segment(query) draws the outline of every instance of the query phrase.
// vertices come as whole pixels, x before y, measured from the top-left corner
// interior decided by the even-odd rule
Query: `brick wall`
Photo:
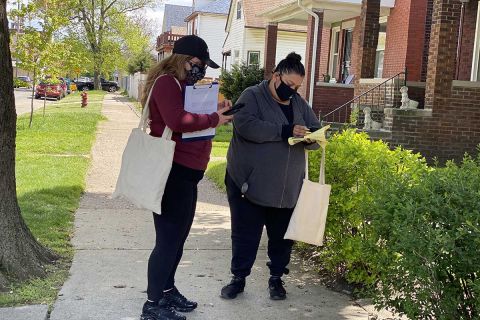
[[[425,42],[427,30],[426,25],[426,19],[428,8],[428,0],[396,0],[395,6],[391,11],[387,24],[387,35],[385,52],[383,77],[388,78],[402,71],[407,67],[409,72],[409,80],[416,81],[421,81],[422,75],[422,67],[424,63],[425,53]]]
[[[411,0],[409,22],[407,45],[406,66],[411,81],[420,81],[421,79],[424,47],[426,30],[427,0]]]
[[[329,57],[330,49],[331,29],[327,27],[324,26],[322,30],[321,39],[320,65],[320,72],[319,70],[320,79],[318,80],[322,81],[322,75],[324,74],[328,74]]]
[[[434,8],[432,18],[432,27],[430,43],[429,60],[427,72],[425,104],[427,108],[439,109],[440,110],[451,109],[446,100],[451,96],[452,83],[455,71],[455,64],[457,52],[458,29],[460,18],[461,5],[459,0],[434,0]]]
[[[480,99],[480,85],[469,83],[453,87],[451,97],[446,100],[450,108],[442,111],[430,110],[409,110],[389,109],[385,111],[386,129],[392,129],[392,135],[388,142],[393,146],[401,145],[420,153],[429,159],[436,157],[442,162],[452,159],[461,160],[465,152],[476,154],[476,148],[480,143],[480,107],[478,103]]]
[[[477,17],[478,1],[471,1],[465,5],[464,21],[463,25],[460,55],[458,80],[470,80],[474,49],[475,36],[476,22]]]
[[[433,10],[433,0],[427,0],[427,6],[425,24],[425,34],[424,47],[422,63],[422,67],[421,80],[422,82],[426,81],[427,75],[428,60],[430,41]]]
[[[317,85],[314,90],[314,104],[313,108],[316,115],[318,116],[320,111],[323,116],[324,115],[336,109],[336,108],[353,99],[353,94],[354,90],[352,86],[332,85],[324,84],[326,85]]]
[[[375,72],[375,68],[376,52],[378,44],[378,35],[380,26],[379,24],[380,4],[380,0],[362,0],[362,12],[359,18],[359,25],[361,29],[358,54],[355,69],[356,70],[355,74],[362,78],[374,78]]]
[[[465,82],[453,81],[457,48],[458,29],[460,18],[460,0],[434,0],[426,90],[425,110],[405,110],[391,109],[387,110],[385,115],[387,127],[393,132],[389,141],[393,146],[400,145],[421,153],[429,159],[436,157],[442,162],[451,159],[460,160],[465,152],[475,154],[477,146],[480,142],[480,84],[475,82]]]

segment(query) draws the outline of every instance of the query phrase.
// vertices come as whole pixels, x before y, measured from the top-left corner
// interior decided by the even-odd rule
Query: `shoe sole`
[[[270,299],[273,300],[277,301],[281,300],[285,300],[286,298],[286,296],[270,296]]]
[[[197,307],[191,308],[183,308],[172,306],[173,309],[178,312],[182,312],[186,313],[194,311]]]
[[[238,292],[238,293],[233,296],[223,295],[225,294],[221,293],[220,297],[227,300],[231,300],[235,299],[238,295],[239,294],[244,292],[243,288],[242,290]]]

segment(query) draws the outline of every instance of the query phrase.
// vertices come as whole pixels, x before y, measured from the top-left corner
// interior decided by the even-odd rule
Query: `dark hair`
[[[281,60],[275,68],[273,72],[279,72],[280,74],[284,74],[295,73],[301,75],[302,77],[305,76],[305,68],[301,61],[302,57],[294,52],[290,52],[285,59]]]

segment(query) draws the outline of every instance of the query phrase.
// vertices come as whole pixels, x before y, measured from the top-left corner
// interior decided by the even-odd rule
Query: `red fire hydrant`
[[[81,103],[81,107],[83,108],[87,106],[88,104],[88,96],[86,91],[83,91],[81,94],[81,99],[82,97]]]

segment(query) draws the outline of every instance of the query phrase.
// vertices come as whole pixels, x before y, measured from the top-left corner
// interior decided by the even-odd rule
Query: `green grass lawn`
[[[232,125],[224,125],[217,128],[216,135],[213,141],[213,146],[211,156],[214,157],[226,157],[227,152],[233,129]],[[213,181],[218,188],[224,192],[226,191],[224,183],[224,179],[226,167],[226,160],[214,160],[209,163],[206,173],[207,177]]]
[[[233,128],[231,124],[227,124],[229,125],[223,125],[216,129],[216,135],[213,141],[213,146],[211,154],[212,157],[226,157],[230,141],[232,134]]]
[[[26,283],[12,285],[10,292],[0,294],[0,306],[6,306],[35,303],[51,304],[55,301],[58,291],[68,275],[68,270],[74,253],[70,241],[73,229],[73,214],[78,207],[80,197],[85,187],[85,178],[90,162],[90,151],[94,141],[97,124],[102,119],[101,108],[105,91],[88,91],[89,104],[87,108],[80,108],[80,97],[78,93],[73,94],[58,102],[47,107],[44,116],[41,108],[34,113],[32,128],[29,128],[29,114],[20,116],[17,121],[16,162],[17,195],[22,214],[31,231],[40,242],[60,255],[61,259],[56,264],[48,267],[49,275],[44,279],[34,279]]]

